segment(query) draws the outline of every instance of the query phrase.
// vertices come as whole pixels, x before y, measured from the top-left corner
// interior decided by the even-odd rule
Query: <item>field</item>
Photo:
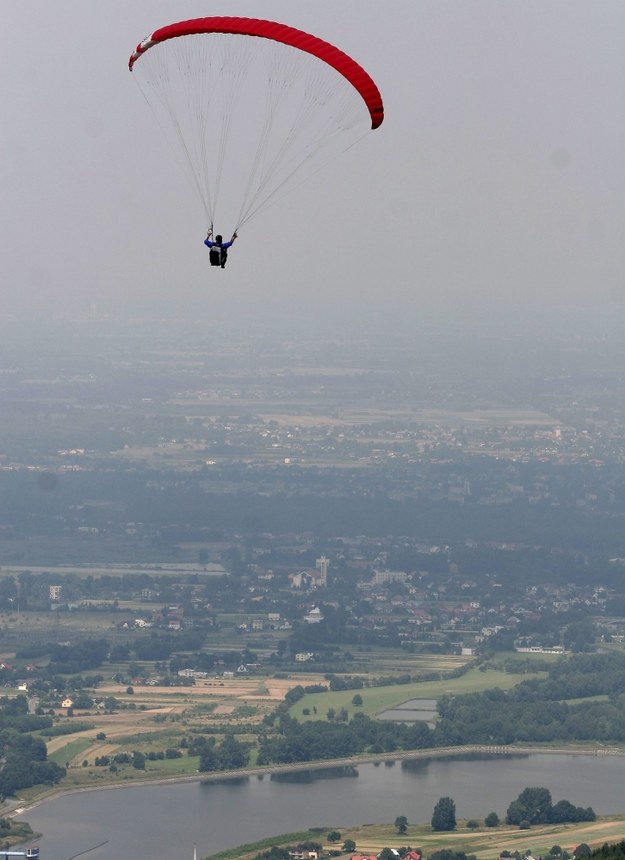
[[[372,825],[351,829],[340,829],[342,839],[353,839],[359,853],[379,853],[383,847],[397,848],[408,845],[415,848],[422,848],[426,855],[445,848],[476,855],[479,860],[491,860],[500,856],[500,851],[507,850],[511,853],[518,851],[523,855],[529,850],[535,858],[548,854],[552,846],[557,845],[571,854],[576,846],[584,842],[591,847],[599,847],[606,842],[615,842],[625,838],[625,819],[621,816],[610,816],[591,822],[566,825],[535,825],[529,830],[521,830],[517,827],[502,826],[495,828],[482,828],[476,831],[469,830],[464,821],[459,821],[455,832],[434,833],[429,825],[409,826],[406,834],[399,836],[392,825]]]
[[[114,696],[117,701],[128,707],[112,714],[99,713],[95,711],[78,711],[71,717],[62,717],[59,724],[86,723],[91,727],[75,733],[55,737],[47,741],[49,756],[60,764],[68,765],[71,771],[87,760],[91,763],[96,756],[111,755],[130,747],[145,752],[177,746],[180,736],[191,727],[211,723],[226,727],[231,724],[240,725],[271,710],[283,699],[287,691],[302,680],[296,676],[289,679],[248,678],[199,681],[195,686],[135,686],[129,694],[127,686],[106,682],[97,688],[97,696]],[[95,736],[102,733],[106,735],[105,741],[98,741]],[[180,759],[177,766],[184,770],[184,759]],[[70,773],[68,778],[75,782],[77,776]],[[154,771],[163,766],[163,762],[157,762]],[[242,709],[247,716],[240,716]]]
[[[423,856],[447,849],[473,855],[479,860],[497,860],[502,851],[517,852],[524,856],[529,851],[534,858],[546,855],[556,844],[571,854],[578,845],[585,843],[592,849],[600,847],[605,843],[615,843],[625,838],[625,816],[608,816],[592,822],[578,824],[533,826],[529,831],[504,825],[493,828],[468,829],[465,821],[459,821],[457,829],[452,832],[433,832],[429,825],[409,825],[406,835],[398,835],[393,825],[387,824],[366,825],[358,828],[340,827],[341,844],[346,840],[353,840],[356,845],[355,853],[366,855],[378,855],[383,848],[398,849],[404,847],[418,849]],[[325,841],[326,834],[311,831],[303,833],[286,834],[251,845],[246,845],[211,856],[208,860],[252,860],[260,853],[268,850],[273,846],[292,846],[308,840],[321,842],[328,851],[336,851],[336,845]],[[340,856],[339,860],[351,860],[351,853]]]
[[[465,674],[457,678],[359,689],[346,691],[308,694],[291,707],[289,713],[300,721],[319,719],[324,719],[328,709],[332,708],[336,711],[346,708],[351,718],[356,710],[372,717],[411,699],[436,699],[447,693],[460,694],[494,688],[509,689],[521,681],[539,675],[515,675],[496,670],[485,672],[472,668]],[[362,697],[362,705],[357,707],[352,704],[352,699],[356,693]],[[454,659],[447,657],[447,661]]]

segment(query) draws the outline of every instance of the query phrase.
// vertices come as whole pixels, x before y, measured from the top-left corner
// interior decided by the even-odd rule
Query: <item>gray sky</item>
[[[192,315],[213,317],[294,311],[315,316],[392,312],[409,321],[433,314],[479,315],[493,308],[514,313],[601,309],[614,319],[625,316],[624,236],[625,232],[625,3],[621,0],[359,0],[225,0],[221,4],[197,0],[3,0],[0,203],[3,315],[87,312],[93,303],[102,312],[175,304]],[[299,188],[246,227],[224,273],[210,270],[204,245],[205,218],[127,70],[127,58],[138,41],[159,26],[187,18],[216,14],[270,18],[310,31],[342,48],[368,70],[381,89],[387,113],[383,126],[309,184]]]

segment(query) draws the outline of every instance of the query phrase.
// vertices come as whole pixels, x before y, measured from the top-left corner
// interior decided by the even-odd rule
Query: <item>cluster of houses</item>
[[[411,850],[403,855],[403,860],[422,860],[422,855],[417,851]],[[351,860],[378,860],[378,855],[356,854],[351,854]],[[390,849],[391,853],[399,860],[400,856],[399,852],[395,849]]]

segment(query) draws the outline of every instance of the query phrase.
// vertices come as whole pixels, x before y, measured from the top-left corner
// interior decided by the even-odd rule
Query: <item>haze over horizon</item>
[[[618,326],[625,312],[625,278],[623,269],[625,101],[621,36],[625,29],[625,6],[616,0],[596,4],[588,0],[463,3],[397,0],[383,14],[372,0],[322,0],[294,5],[282,0],[217,4],[195,0],[97,4],[94,0],[10,2],[5,4],[6,42],[2,57],[3,88],[1,250],[4,263],[3,317],[48,318],[55,315],[169,313],[200,319],[253,321],[278,317],[323,326],[330,317],[359,321],[479,320],[485,317],[601,319]],[[370,72],[380,88],[386,108],[385,124],[311,182],[297,189],[245,227],[225,273],[210,271],[204,246],[205,218],[127,70],[128,55],[147,32],[174,20],[216,14],[263,17],[299,27],[339,46]]]

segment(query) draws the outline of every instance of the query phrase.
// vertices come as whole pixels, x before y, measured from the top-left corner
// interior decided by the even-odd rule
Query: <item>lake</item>
[[[86,860],[162,858],[192,858],[194,845],[200,857],[268,836],[305,829],[312,826],[341,830],[346,825],[393,822],[398,815],[405,815],[411,823],[429,823],[436,801],[444,795],[454,798],[458,818],[483,818],[493,810],[502,818],[508,806],[525,787],[547,787],[554,802],[565,798],[578,806],[592,806],[599,815],[624,812],[625,757],[543,754],[522,756],[485,756],[387,762],[325,772],[311,771],[286,778],[254,777],[218,782],[192,782],[91,791],[58,797],[19,816],[44,835],[39,841],[42,860],[66,860],[86,851]]]

